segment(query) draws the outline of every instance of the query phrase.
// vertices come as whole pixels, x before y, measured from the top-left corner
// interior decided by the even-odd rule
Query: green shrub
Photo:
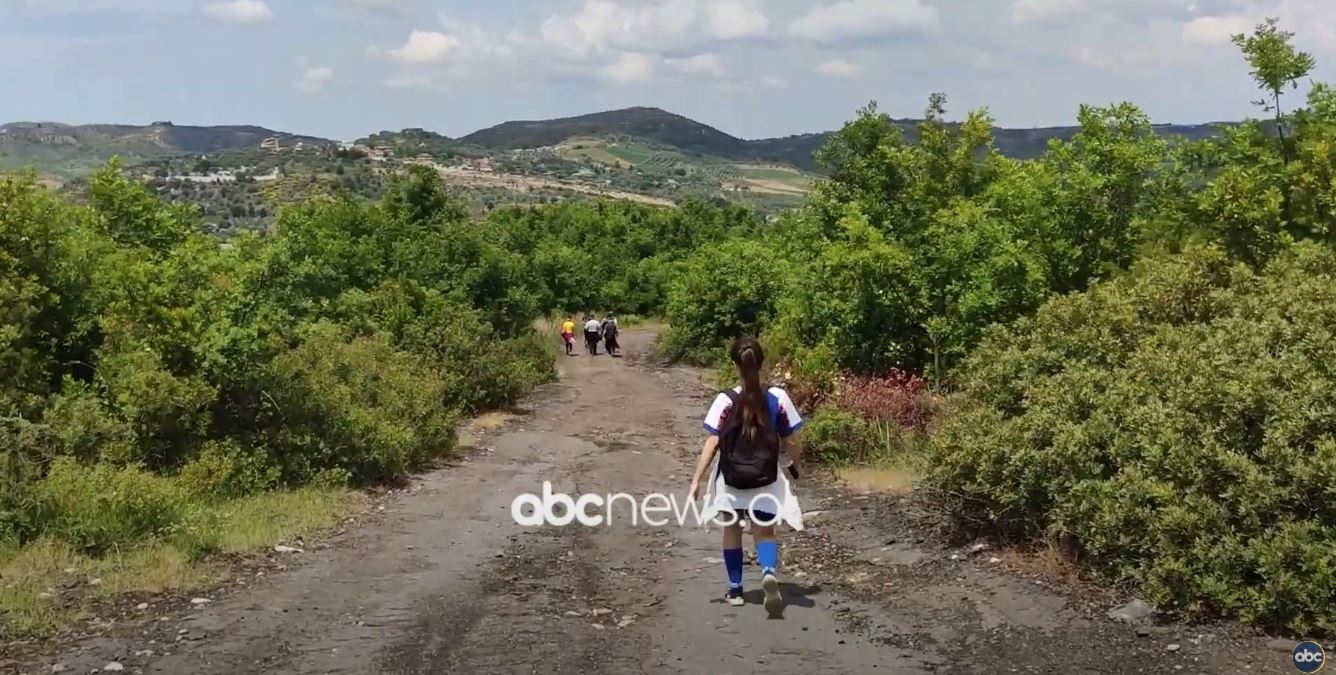
[[[958,516],[1016,537],[1064,537],[1113,582],[1136,582],[1147,600],[1190,614],[1222,614],[1303,630],[1336,628],[1336,403],[1336,372],[1324,364],[1336,363],[1336,252],[1302,243],[1273,261],[1262,275],[1231,264],[1218,249],[1194,249],[1170,261],[1141,263],[1132,275],[1047,304],[1038,314],[990,337],[971,357],[952,411],[934,437],[930,483],[959,498],[954,507]]]
[[[806,421],[803,431],[804,454],[817,461],[829,464],[849,464],[867,457],[874,452],[874,436],[873,425],[852,413],[828,408],[821,408]]]
[[[309,326],[300,345],[274,359],[268,388],[274,408],[266,414],[265,444],[282,464],[286,481],[302,483],[326,469],[346,469],[357,482],[399,478],[429,459],[447,454],[453,447],[457,411],[448,407],[443,383],[419,357],[395,349],[383,335],[349,339],[337,325],[325,323]]]
[[[82,462],[93,462],[100,456],[127,458],[134,455],[134,434],[128,424],[117,418],[104,402],[89,387],[71,384],[65,392],[52,398],[44,411],[42,421],[48,430],[51,440],[53,454],[73,456]]]
[[[178,476],[184,488],[194,495],[207,498],[237,498],[266,490],[277,485],[281,477],[281,469],[265,453],[243,450],[235,441],[210,441],[204,445],[200,452],[181,468]]]
[[[736,239],[704,247],[689,259],[675,279],[668,298],[667,317],[672,329],[661,339],[660,348],[669,358],[703,364],[714,363],[718,350],[730,340],[745,334],[759,334],[773,313],[780,282],[785,277],[779,262],[762,243],[750,240]]]
[[[59,458],[53,461],[47,475],[32,486],[32,498],[40,525],[44,531],[57,536],[83,551],[99,554],[117,546],[170,536],[186,512],[186,493],[170,479],[150,473],[136,467],[99,464],[90,467],[82,466],[70,458]]]

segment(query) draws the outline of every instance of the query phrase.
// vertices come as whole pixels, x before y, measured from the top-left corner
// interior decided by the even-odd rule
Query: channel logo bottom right
[[[1310,641],[1305,641],[1297,645],[1292,652],[1292,662],[1297,670],[1304,673],[1314,673],[1320,671],[1325,664],[1326,657],[1324,649],[1320,644]]]

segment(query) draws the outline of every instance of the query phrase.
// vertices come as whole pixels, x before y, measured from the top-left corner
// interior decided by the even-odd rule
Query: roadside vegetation
[[[828,178],[815,184],[808,202],[757,238],[739,238],[704,247],[688,260],[669,290],[667,351],[678,358],[715,363],[725,340],[741,332],[759,333],[776,361],[774,374],[815,410],[806,433],[815,456],[832,462],[908,467],[920,476],[919,491],[945,507],[963,529],[1016,542],[1049,543],[1108,584],[1134,590],[1166,611],[1194,617],[1226,616],[1300,632],[1336,630],[1336,377],[1331,370],[1336,322],[1336,89],[1313,83],[1304,102],[1292,95],[1315,65],[1272,21],[1235,40],[1261,89],[1263,119],[1223,129],[1218,139],[1159,139],[1143,112],[1130,104],[1080,109],[1080,131],[1033,160],[1010,160],[996,152],[985,111],[972,111],[960,125],[944,122],[945,98],[934,96],[912,144],[873,105],[863,110],[817,153]]]
[[[504,408],[553,375],[555,335],[535,332],[534,320],[558,311],[607,311],[660,316],[667,280],[682,258],[702,242],[723,239],[758,226],[750,210],[694,203],[673,211],[627,204],[565,204],[535,209],[499,209],[480,219],[447,194],[436,171],[419,167],[389,182],[375,203],[347,191],[281,206],[272,234],[240,233],[222,243],[202,230],[202,213],[191,204],[163,202],[113,163],[90,179],[85,203],[75,203],[40,186],[32,175],[0,177],[0,614],[6,634],[51,630],[82,607],[46,591],[69,568],[86,577],[101,575],[100,594],[131,587],[167,588],[197,583],[210,577],[209,556],[262,548],[331,523],[359,502],[352,488],[394,482],[453,452],[461,419]]]

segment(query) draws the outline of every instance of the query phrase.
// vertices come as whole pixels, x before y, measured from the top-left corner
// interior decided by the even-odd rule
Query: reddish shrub
[[[836,384],[832,401],[837,408],[852,412],[866,419],[878,422],[894,421],[901,429],[925,429],[935,407],[935,400],[922,378],[893,369],[888,375],[880,377],[854,376],[842,376]]]

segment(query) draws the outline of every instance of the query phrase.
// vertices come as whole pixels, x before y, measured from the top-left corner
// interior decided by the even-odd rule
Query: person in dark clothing
[[[619,348],[618,337],[618,328],[615,316],[610,311],[600,326],[604,343],[608,354],[615,357],[618,355]]]

